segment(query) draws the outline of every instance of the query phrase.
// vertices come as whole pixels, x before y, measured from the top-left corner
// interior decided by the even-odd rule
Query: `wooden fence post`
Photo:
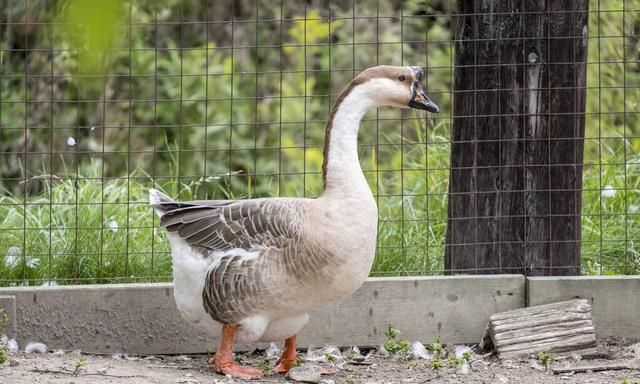
[[[582,168],[585,124],[588,0],[459,0],[455,26],[455,75],[448,227],[446,239],[445,268],[449,273],[522,273],[528,275],[577,275],[580,270],[580,243]]]

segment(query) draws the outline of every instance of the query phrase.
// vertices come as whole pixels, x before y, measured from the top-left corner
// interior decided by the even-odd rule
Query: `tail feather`
[[[162,192],[156,189],[151,188],[149,191],[149,203],[153,208],[160,218],[166,213],[166,212],[176,208],[177,202]]]

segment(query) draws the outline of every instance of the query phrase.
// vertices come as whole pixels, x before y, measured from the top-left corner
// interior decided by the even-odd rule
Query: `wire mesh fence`
[[[271,196],[319,196],[323,189],[321,170],[325,126],[333,101],[347,83],[364,68],[381,64],[422,66],[426,69],[424,87],[442,111],[429,117],[415,111],[379,109],[366,114],[359,133],[360,161],[379,208],[378,250],[371,275],[427,275],[451,272],[451,266],[445,264],[446,248],[461,245],[447,240],[447,227],[451,220],[450,195],[474,196],[475,205],[475,231],[491,224],[477,202],[483,191],[451,191],[451,166],[457,167],[452,147],[464,141],[451,136],[455,120],[472,118],[476,126],[492,114],[455,115],[453,106],[456,90],[456,45],[468,41],[455,31],[465,17],[502,19],[515,12],[527,20],[537,15],[553,19],[555,13],[526,11],[524,2],[515,1],[513,13],[477,9],[472,15],[463,13],[465,1],[260,1],[115,1],[102,4],[79,0],[39,1],[9,1],[0,11],[0,285],[171,281],[171,261],[168,242],[147,202],[148,187],[157,187],[180,199],[236,199]],[[640,49],[640,1],[592,0],[587,2],[588,33],[571,38],[587,40],[587,59],[573,62],[586,67],[584,111],[572,111],[584,118],[584,135],[571,138],[584,144],[583,159],[568,165],[579,166],[582,180],[580,205],[577,223],[581,229],[580,252],[573,268],[584,274],[637,274],[640,270]],[[504,240],[525,248],[536,240],[526,236]],[[513,38],[513,31],[503,30],[497,36],[499,45]],[[499,56],[486,67],[507,68],[506,58]],[[473,252],[483,242],[476,237],[464,244]],[[503,151],[481,147],[476,137],[470,151]],[[524,168],[523,164],[500,164],[497,169]],[[473,43],[481,49],[492,42],[478,38]],[[521,202],[536,205],[534,192]],[[502,214],[503,226],[517,213]],[[507,148],[502,137],[487,140]],[[462,271],[479,272],[482,266],[476,265]],[[480,88],[475,87],[476,98],[484,97]],[[494,116],[509,114],[501,109]]]

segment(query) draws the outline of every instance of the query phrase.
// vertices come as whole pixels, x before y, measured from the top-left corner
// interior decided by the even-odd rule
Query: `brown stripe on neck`
[[[322,172],[324,187],[326,190],[327,182],[327,172],[329,152],[330,145],[331,133],[333,126],[333,122],[335,115],[341,104],[354,87],[365,82],[370,79],[370,77],[364,76],[356,76],[340,94],[336,100],[331,110],[327,124],[325,135],[325,141],[323,153],[323,157]]]
[[[359,85],[373,78],[381,78],[396,79],[399,74],[405,75],[407,87],[414,81],[412,71],[407,67],[402,67],[383,65],[366,69],[350,82],[337,98],[333,107],[330,113],[328,122],[326,128],[322,170],[325,189],[327,185],[327,172],[331,133],[333,126],[333,120],[337,111],[341,104],[355,86]]]

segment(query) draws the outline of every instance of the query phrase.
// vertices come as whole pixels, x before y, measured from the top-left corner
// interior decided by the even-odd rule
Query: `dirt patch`
[[[569,357],[555,360],[545,372],[534,357],[515,360],[501,360],[493,356],[474,355],[470,360],[468,374],[462,374],[444,360],[444,367],[435,371],[431,360],[397,360],[372,354],[365,359],[341,358],[333,362],[307,362],[304,364],[317,364],[335,371],[333,375],[323,376],[326,384],[357,383],[510,383],[514,384],[559,383],[640,383],[640,370],[607,370],[600,372],[569,373],[561,375],[553,374],[550,368],[575,367],[590,365],[639,364],[640,344],[633,340],[608,339],[601,342],[596,355],[578,361]],[[146,357],[117,355],[111,356],[88,355],[77,352],[61,354],[28,354],[21,352],[10,357],[10,364],[0,368],[0,384],[40,383],[53,384],[87,384],[91,383],[136,384],[150,383],[159,384],[222,384],[241,383],[246,381],[232,379],[213,373],[207,365],[207,355],[175,356],[150,356]],[[273,360],[268,360],[263,350],[249,354],[241,354],[236,357],[244,363],[267,368],[273,365]],[[268,383],[287,382],[282,376],[267,373],[263,379],[250,382],[254,383]]]

